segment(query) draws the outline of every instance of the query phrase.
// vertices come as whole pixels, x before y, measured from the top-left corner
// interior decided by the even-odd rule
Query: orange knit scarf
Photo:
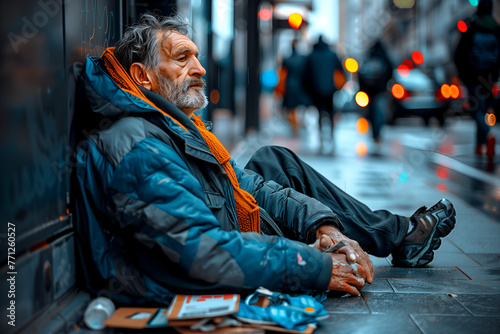
[[[244,190],[240,188],[235,172],[229,161],[231,156],[217,138],[211,132],[207,130],[202,120],[197,116],[193,115],[192,120],[203,137],[208,147],[228,176],[232,185],[236,206],[237,215],[239,227],[241,232],[255,232],[260,233],[260,225],[259,208],[253,196]],[[124,90],[148,103],[167,117],[171,118],[185,130],[188,131],[181,123],[159,108],[153,103],[142,93],[133,80],[114,56],[114,46],[106,49],[101,57],[108,71],[116,83]]]

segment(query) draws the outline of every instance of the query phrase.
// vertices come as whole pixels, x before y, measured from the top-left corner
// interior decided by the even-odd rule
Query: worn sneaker
[[[425,206],[418,209],[409,219],[414,225],[413,229],[406,236],[401,246],[392,254],[393,258],[392,262],[394,266],[411,267],[418,267],[423,266],[431,262],[434,256],[434,250],[437,250],[441,244],[440,238],[447,236],[453,229],[456,223],[455,214],[455,210],[451,202],[446,199],[442,199],[428,210]]]

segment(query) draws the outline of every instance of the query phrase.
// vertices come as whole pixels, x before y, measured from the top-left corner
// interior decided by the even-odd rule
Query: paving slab
[[[395,315],[408,314],[443,314],[470,315],[469,311],[454,298],[446,295],[427,293],[389,293],[367,292],[362,295],[371,313],[376,314],[391,314]]]
[[[420,330],[425,334],[431,334],[435,333],[446,334],[466,333],[497,334],[500,332],[500,317],[484,317],[462,316],[436,315],[410,315]]]
[[[500,281],[458,280],[440,280],[418,279],[387,279],[388,282],[396,293],[428,293],[441,294],[445,295],[449,293],[456,294],[500,294]]]
[[[394,317],[393,315],[371,314],[354,314],[332,313],[327,320],[320,322],[315,334],[346,333],[370,333],[403,334],[407,334],[422,333],[409,315]]]

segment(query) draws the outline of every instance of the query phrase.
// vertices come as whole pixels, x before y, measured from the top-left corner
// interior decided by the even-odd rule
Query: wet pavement
[[[338,122],[335,131],[335,153],[327,155],[320,154],[318,133],[302,127],[297,138],[293,138],[289,125],[281,116],[270,113],[263,125],[263,130],[233,149],[232,156],[243,165],[252,153],[262,145],[271,144],[289,147],[338,186],[373,209],[387,209],[395,213],[409,216],[421,205],[431,206],[444,196],[453,202],[457,212],[457,225],[450,235],[444,239],[431,264],[423,268],[398,268],[390,266],[390,258],[372,258],[375,269],[375,282],[365,287],[359,297],[331,297],[324,303],[331,316],[320,323],[317,333],[500,333],[500,154],[491,165],[487,159],[473,154],[474,123],[466,117],[448,119],[446,128],[440,128],[436,123],[426,128],[420,119],[402,119],[395,126],[383,128],[381,147],[374,144],[368,133],[360,135],[356,130],[357,114],[343,114]],[[367,153],[363,155],[356,153],[356,146],[366,143]],[[305,120],[304,124],[314,124],[314,118]]]

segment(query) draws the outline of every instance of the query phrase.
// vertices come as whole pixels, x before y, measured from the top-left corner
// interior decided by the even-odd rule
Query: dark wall
[[[123,12],[120,0],[13,0],[0,3],[1,58],[0,71],[2,86],[0,93],[0,263],[1,322],[0,332],[4,333],[20,329],[55,300],[71,289],[75,281],[72,227],[71,218],[66,209],[69,187],[69,178],[72,167],[68,162],[73,150],[67,145],[73,111],[74,79],[71,73],[71,65],[77,61],[83,62],[86,56],[99,56],[106,47],[111,46],[120,38]],[[16,328],[7,325],[6,308],[13,299],[16,304]],[[15,296],[6,299],[10,286],[5,279],[15,276]],[[8,226],[15,228],[14,247],[8,244]],[[13,252],[11,258],[7,258],[8,252]]]
[[[2,54],[1,71],[2,80],[0,126],[0,159],[1,163],[0,184],[0,209],[3,224],[10,222],[16,225],[16,244],[18,254],[55,232],[49,228],[64,219],[68,225],[66,206],[69,171],[67,159],[71,151],[67,144],[72,108],[71,64],[77,61],[83,62],[86,56],[99,56],[105,48],[114,44],[121,34],[121,1],[103,0],[41,0],[37,1],[18,0],[10,2],[2,2],[0,26],[2,33],[1,50]],[[0,251],[6,246],[4,240],[0,239]]]

